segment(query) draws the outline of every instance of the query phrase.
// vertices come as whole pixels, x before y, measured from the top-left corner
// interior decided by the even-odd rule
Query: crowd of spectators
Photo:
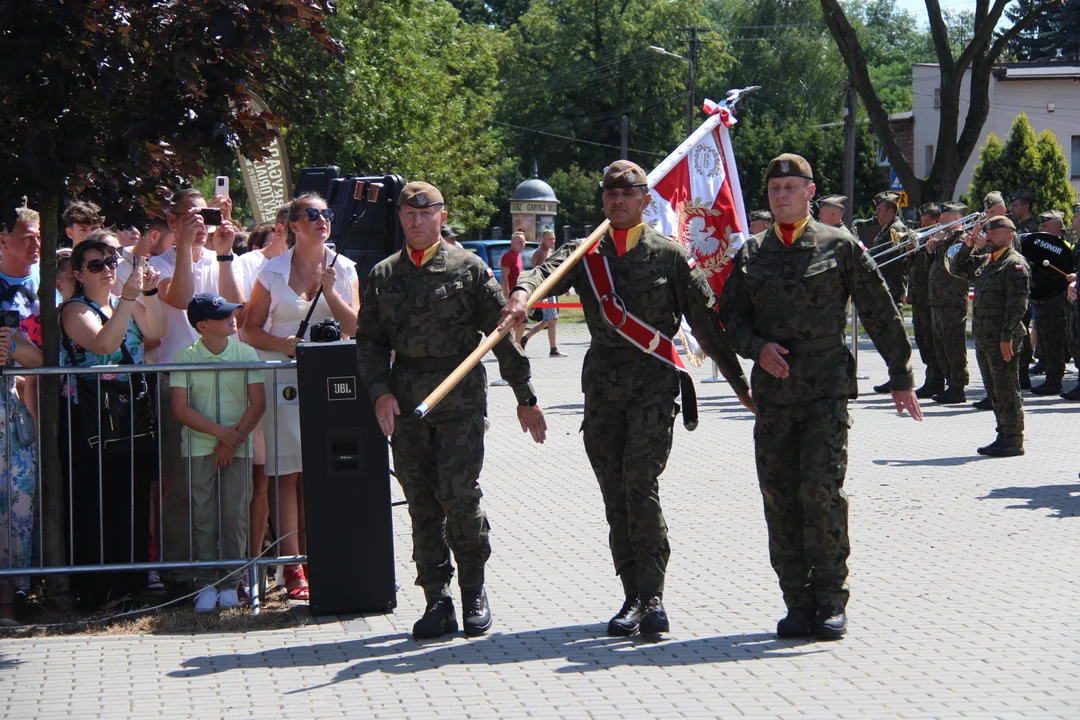
[[[274,539],[279,556],[304,554],[303,474],[295,370],[198,371],[185,369],[154,373],[68,375],[62,386],[59,453],[63,466],[69,522],[65,534],[72,564],[124,564],[150,561],[228,560],[259,555]],[[354,335],[360,298],[355,264],[326,245],[334,215],[319,195],[303,195],[282,207],[273,221],[242,229],[232,221],[231,200],[186,188],[173,194],[165,214],[141,228],[108,228],[99,208],[90,202],[71,202],[63,214],[65,246],[57,251],[56,296],[59,326],[51,330],[60,337],[59,365],[77,367],[104,365],[195,365],[293,358],[302,319],[308,328],[330,318],[339,324],[344,338]],[[40,303],[40,216],[30,208],[19,208],[14,226],[0,222],[0,364],[7,368],[0,391],[0,449],[0,526],[0,569],[28,568],[27,576],[0,578],[0,625],[15,623],[18,599],[26,594],[41,539],[37,447],[37,377],[18,375],[18,369],[44,365]],[[238,605],[239,576],[223,582],[221,572],[186,569],[164,574],[131,571],[72,573],[72,589],[83,610],[112,609],[138,603],[148,590],[197,591],[197,612]],[[155,418],[153,442],[141,443],[138,431],[117,442],[105,429],[114,419],[109,401],[130,403],[131,417],[142,417],[139,403],[148,398]],[[307,599],[305,568],[294,564],[283,568],[290,597]],[[204,208],[221,210],[221,224],[207,225]]]

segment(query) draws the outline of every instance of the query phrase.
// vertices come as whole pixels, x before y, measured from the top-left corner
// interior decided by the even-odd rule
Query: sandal
[[[284,572],[289,600],[309,601],[309,589],[305,572],[302,565],[293,565],[291,566],[286,566]]]

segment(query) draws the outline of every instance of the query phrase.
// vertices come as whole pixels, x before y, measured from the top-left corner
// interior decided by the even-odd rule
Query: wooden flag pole
[[[469,356],[433,391],[424,400],[415,410],[415,416],[422,418],[454,388],[511,329],[509,327],[501,331],[497,329],[487,336]],[[527,303],[527,309],[531,309],[535,303],[550,295],[550,291],[584,256],[590,252],[608,230],[609,223],[606,219],[582,242],[580,246],[559,265],[546,280],[531,293]],[[671,154],[648,175],[648,183],[650,190],[705,137],[722,121],[721,113],[712,115]],[[741,93],[751,89],[747,88],[739,91],[731,91],[723,104],[732,107]]]

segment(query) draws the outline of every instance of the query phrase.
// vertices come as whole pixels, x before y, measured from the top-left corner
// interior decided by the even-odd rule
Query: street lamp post
[[[648,49],[656,53],[678,59],[688,63],[687,115],[686,130],[687,137],[692,134],[694,130],[694,112],[695,80],[695,63],[693,57],[687,57],[673,53],[661,47],[650,45]],[[693,48],[697,37],[693,38],[691,47]]]

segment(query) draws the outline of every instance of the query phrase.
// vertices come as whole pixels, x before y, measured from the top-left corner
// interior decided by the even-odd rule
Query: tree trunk
[[[43,539],[42,556],[45,566],[62,566],[68,564],[65,539],[68,520],[59,446],[59,413],[60,385],[58,376],[41,376],[39,384],[39,451],[41,459],[41,476]],[[54,193],[43,200],[41,210],[41,286],[39,290],[44,362],[46,366],[58,366],[59,350],[59,326],[54,292],[50,292],[55,286],[60,196]],[[65,575],[49,576],[47,583],[49,602],[55,609],[66,610],[72,606],[69,578]]]

